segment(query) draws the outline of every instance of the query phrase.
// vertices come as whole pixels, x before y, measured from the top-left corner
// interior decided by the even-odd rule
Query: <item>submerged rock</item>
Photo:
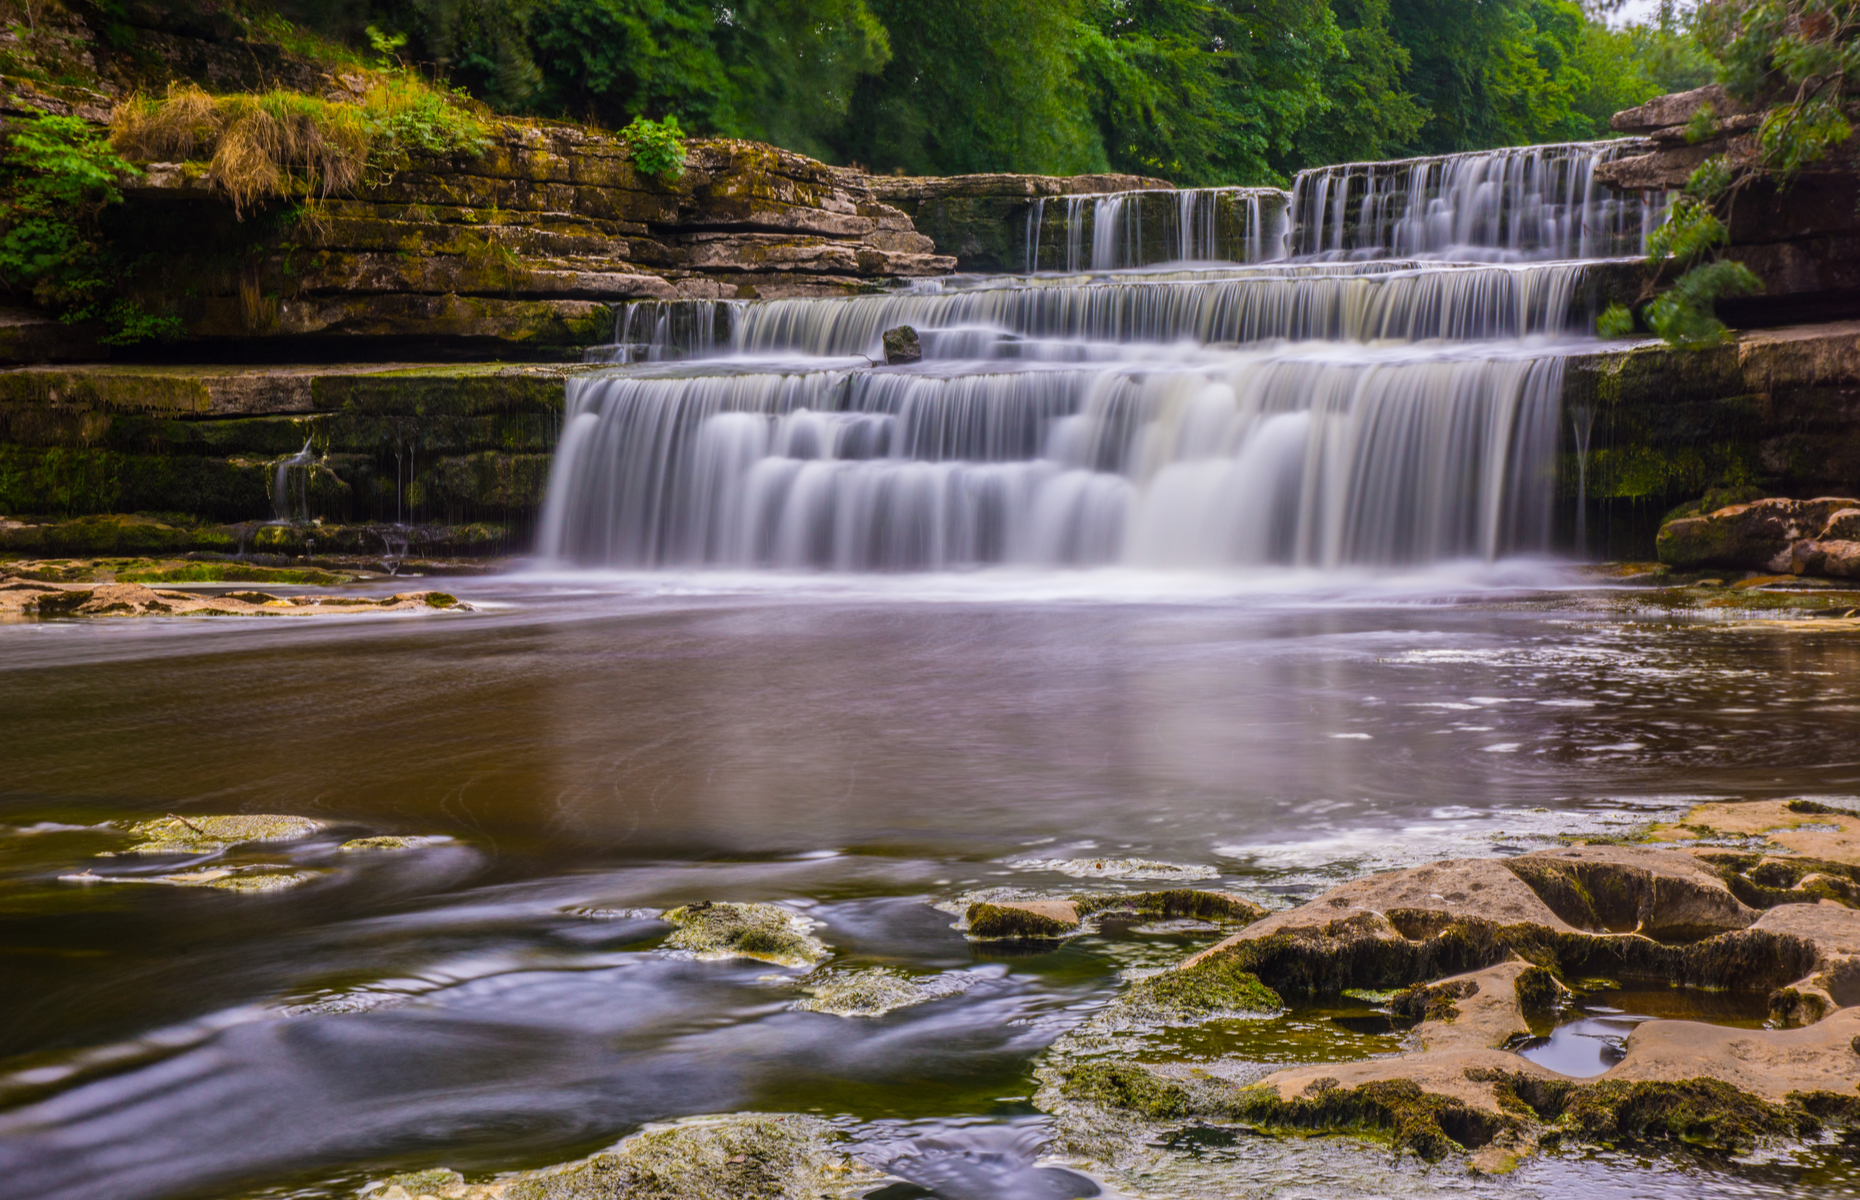
[[[1217,877],[1220,873],[1211,866],[1173,863],[1124,857],[1061,859],[1031,859],[1017,860],[1010,864],[1023,869],[1052,871],[1080,878],[1122,879],[1136,881],[1163,881],[1184,882]]]
[[[944,975],[921,981],[888,968],[870,968],[861,970],[818,973],[800,982],[807,997],[794,1003],[794,1009],[848,1017],[878,1017],[897,1009],[920,1004],[965,990],[965,981]]]
[[[199,870],[153,875],[101,875],[88,871],[59,877],[61,881],[86,884],[104,883],[153,884],[187,887],[204,887],[230,891],[256,893],[286,890],[320,877],[318,872],[299,870],[285,870],[268,867],[215,866]]]
[[[412,850],[430,844],[431,839],[415,836],[380,835],[353,839],[340,844],[339,852],[393,851]]]
[[[799,914],[774,905],[758,903],[701,902],[667,911],[662,918],[680,927],[664,942],[667,947],[688,951],[701,958],[746,957],[789,967],[808,967],[826,959],[828,948],[811,934],[813,923]]]
[[[171,815],[130,825],[126,832],[143,840],[115,853],[124,854],[157,854],[210,852],[241,844],[297,840],[309,836],[323,827],[320,823],[303,817],[275,814],[234,814],[183,817]]]
[[[431,1171],[393,1177],[366,1193],[374,1200],[417,1200],[427,1194],[443,1200],[852,1200],[888,1183],[887,1177],[850,1155],[850,1137],[821,1118],[801,1115],[737,1114],[648,1126],[610,1150],[561,1166],[511,1174],[486,1183],[468,1184],[451,1171]],[[434,1190],[417,1192],[407,1182]]]

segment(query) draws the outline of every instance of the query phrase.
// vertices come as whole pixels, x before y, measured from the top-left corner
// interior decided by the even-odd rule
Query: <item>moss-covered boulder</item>
[[[813,966],[828,957],[827,947],[812,934],[813,923],[797,913],[775,905],[756,903],[700,902],[666,911],[663,919],[679,927],[664,941],[667,947],[688,952],[704,959],[746,957],[795,968]]]

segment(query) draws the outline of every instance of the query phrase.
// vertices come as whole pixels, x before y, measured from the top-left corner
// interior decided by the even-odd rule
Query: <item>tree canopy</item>
[[[1665,5],[1655,23],[1613,29],[1574,0],[276,0],[291,19],[358,44],[374,43],[434,71],[500,109],[622,125],[635,116],[676,117],[691,132],[758,138],[835,161],[914,173],[1119,171],[1159,176],[1184,185],[1275,183],[1313,164],[1606,136],[1608,115],[1657,94],[1706,82],[1711,68],[1684,12]]]

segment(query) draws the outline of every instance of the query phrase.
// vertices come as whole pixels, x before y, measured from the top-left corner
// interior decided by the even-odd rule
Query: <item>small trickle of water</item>
[[[312,439],[307,439],[302,449],[297,453],[279,461],[275,469],[272,493],[274,515],[277,521],[309,520],[308,484],[309,480],[309,465],[313,462]],[[293,495],[293,480],[297,486]]]

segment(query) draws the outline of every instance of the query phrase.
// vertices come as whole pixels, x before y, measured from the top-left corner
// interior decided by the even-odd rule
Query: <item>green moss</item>
[[[1390,1002],[1390,1009],[1395,1015],[1415,1021],[1431,1021],[1450,1022],[1460,1014],[1455,1001],[1468,998],[1477,993],[1479,984],[1469,979],[1461,979],[1439,984],[1419,984],[1396,993]]]
[[[1252,923],[1267,915],[1263,908],[1231,895],[1194,889],[1169,889],[1132,894],[1110,894],[1074,897],[1072,902],[1081,916],[1105,912],[1128,912],[1144,918],[1178,919],[1187,918],[1214,921]]]
[[[817,1117],[747,1114],[645,1130],[616,1149],[562,1169],[530,1172],[510,1180],[502,1200],[750,1200],[786,1200],[838,1192],[832,1185],[852,1181],[851,1164],[840,1146],[845,1136]]]
[[[1607,1147],[1667,1142],[1719,1153],[1741,1153],[1772,1137],[1804,1138],[1820,1133],[1822,1118],[1797,1101],[1777,1106],[1720,1080],[1701,1078],[1664,1082],[1603,1081],[1591,1084],[1521,1075],[1481,1074],[1477,1077],[1500,1084],[1500,1089],[1551,1125],[1544,1138],[1549,1145],[1563,1139]]]
[[[349,582],[353,577],[312,569],[274,568],[235,563],[209,563],[189,563],[183,566],[136,570],[117,573],[118,582],[157,583],[198,582],[203,583],[262,583],[330,586]]]
[[[227,846],[247,843],[294,840],[309,836],[321,828],[319,823],[302,817],[272,814],[236,814],[180,817],[172,815],[128,825],[125,832],[142,840],[119,852],[125,854],[199,853],[221,849]]]
[[[1377,1081],[1353,1088],[1315,1086],[1303,1096],[1284,1101],[1272,1087],[1245,1088],[1232,1106],[1235,1117],[1265,1129],[1352,1134],[1378,1140],[1435,1162],[1457,1149],[1474,1149],[1490,1144],[1497,1136],[1518,1126],[1517,1119],[1472,1108],[1459,1100],[1426,1092],[1410,1080]]]
[[[397,1186],[405,1189],[409,1196],[417,1197],[426,1194],[436,1194],[449,1187],[464,1184],[463,1176],[457,1172],[449,1169],[439,1168],[391,1176],[382,1181],[382,1189],[390,1189]]]
[[[702,958],[746,957],[791,967],[810,966],[828,956],[826,946],[810,934],[810,922],[794,913],[773,905],[701,902],[665,912],[664,919],[680,927],[664,942],[669,947],[688,951]]]
[[[1167,1080],[1136,1064],[1113,1061],[1094,1061],[1076,1065],[1065,1079],[1061,1091],[1068,1097],[1104,1108],[1133,1112],[1153,1120],[1169,1120],[1189,1116],[1196,1108],[1189,1090],[1178,1083]]]
[[[1188,965],[1147,976],[1134,982],[1120,998],[1120,1005],[1139,1019],[1197,1019],[1221,1014],[1275,1012],[1284,1006],[1280,996],[1246,969],[1239,956],[1225,953],[1210,955]]]
[[[348,840],[339,846],[340,852],[397,851],[416,849],[428,843],[426,839],[418,837],[382,835]]]
[[[1540,967],[1531,967],[1520,973],[1515,982],[1515,991],[1520,1006],[1526,1014],[1550,1013],[1560,1007],[1567,993],[1552,972]]]
[[[1068,923],[1053,917],[1019,908],[982,902],[971,905],[967,913],[969,937],[985,940],[1046,940],[1064,938],[1080,932],[1078,922]]]

